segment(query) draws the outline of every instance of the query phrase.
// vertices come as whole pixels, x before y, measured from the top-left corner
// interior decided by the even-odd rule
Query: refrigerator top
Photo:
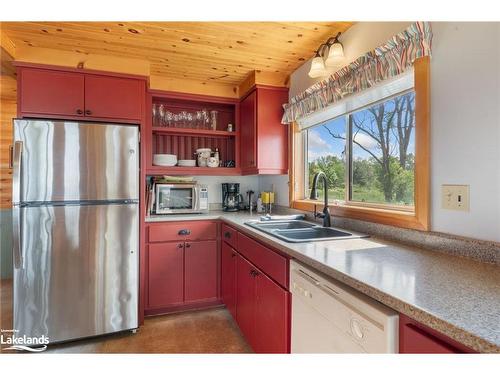
[[[13,205],[28,203],[34,204],[43,202],[47,203],[89,201],[137,201],[139,197],[139,139],[137,126],[100,123],[91,123],[68,121],[31,120],[14,120],[14,146]]]

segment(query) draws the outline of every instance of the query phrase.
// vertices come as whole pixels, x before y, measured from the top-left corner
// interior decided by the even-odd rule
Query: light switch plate
[[[469,203],[469,185],[443,185],[441,190],[442,194],[442,208],[447,209],[465,211],[469,211],[470,208]]]

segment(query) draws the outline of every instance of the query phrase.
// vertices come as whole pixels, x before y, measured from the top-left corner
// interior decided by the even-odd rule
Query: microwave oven
[[[206,185],[194,184],[157,183],[155,186],[155,198],[154,209],[156,214],[171,214],[194,213],[202,213],[208,211],[208,189]]]

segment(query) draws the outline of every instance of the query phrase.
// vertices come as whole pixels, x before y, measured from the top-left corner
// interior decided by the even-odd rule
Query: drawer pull
[[[179,230],[178,235],[187,235],[191,234],[191,231],[187,229],[181,229],[183,230]]]
[[[231,233],[229,232],[225,232],[224,235],[224,237],[228,239],[231,238]]]

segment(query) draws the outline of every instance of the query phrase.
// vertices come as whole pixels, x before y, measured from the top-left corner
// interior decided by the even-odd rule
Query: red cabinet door
[[[264,274],[259,273],[255,276],[256,290],[255,319],[255,333],[256,339],[254,349],[256,353],[290,353],[290,330],[289,313],[290,293],[283,289]]]
[[[20,78],[20,109],[23,114],[58,115],[59,116],[84,116],[84,75],[78,73],[62,72],[49,70],[22,68]]]
[[[474,353],[473,350],[454,340],[402,314],[400,314],[399,327],[399,353],[420,354],[440,354],[463,353]]]
[[[85,75],[85,115],[90,117],[120,119],[135,120],[141,121],[142,116],[143,98],[143,94],[145,90],[143,81],[134,79],[89,75]]]
[[[217,299],[217,278],[218,272],[217,261],[217,241],[200,241],[198,242],[185,242],[185,253],[184,274],[185,282],[184,286],[185,302],[200,302],[206,300]]]
[[[236,304],[236,320],[243,334],[251,346],[255,349],[256,340],[255,323],[255,278],[251,275],[256,270],[251,264],[238,254],[236,262],[237,264],[236,276],[237,280]]]
[[[241,162],[241,168],[255,168],[257,165],[257,146],[256,139],[257,135],[256,110],[256,91],[254,91],[242,101],[240,107],[240,124],[241,128],[240,132],[241,140],[241,152],[240,156]]]
[[[257,99],[257,134],[258,138],[257,147],[257,167],[263,172],[282,173],[286,173],[288,166],[288,126],[281,123],[283,112],[283,104],[288,102],[288,91],[276,88],[259,88]]]
[[[235,250],[225,242],[222,242],[221,261],[221,288],[222,300],[233,317],[236,318],[236,264],[237,254]]]
[[[156,308],[179,304],[183,303],[184,279],[184,244],[181,242],[170,242],[172,243],[152,244],[149,245],[148,258],[148,308]]]

